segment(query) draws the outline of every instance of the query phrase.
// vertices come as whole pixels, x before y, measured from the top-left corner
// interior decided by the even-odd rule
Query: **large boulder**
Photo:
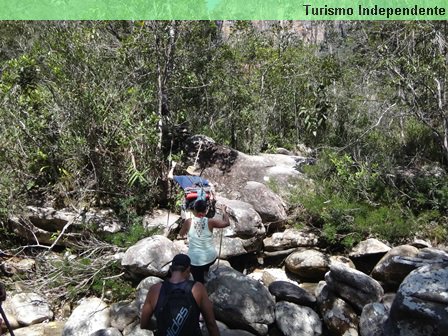
[[[26,326],[28,327],[23,327],[14,330],[14,336],[38,336],[57,335],[61,335],[65,322],[63,321],[52,321],[47,323],[42,323]],[[9,335],[8,333],[4,335]]]
[[[317,336],[322,335],[322,324],[318,315],[315,311],[308,307],[300,306],[290,302],[282,301],[275,304],[275,313],[276,323],[284,336],[295,336],[299,335],[308,336]]]
[[[248,181],[240,191],[241,197],[245,202],[250,203],[261,217],[264,223],[271,223],[277,228],[281,228],[287,217],[286,206],[284,202],[280,196],[276,194],[263,183],[252,181]]]
[[[276,281],[271,283],[268,288],[271,294],[275,297],[277,302],[280,301],[286,301],[294,303],[300,305],[309,307],[314,308],[316,302],[316,298],[304,289],[299,287],[299,286],[287,281]]]
[[[361,312],[364,306],[369,303],[380,302],[384,294],[384,290],[378,282],[364,273],[360,271],[353,269],[342,263],[335,263],[330,266],[330,271],[325,276],[325,280],[329,288],[339,296],[349,303],[359,312]]]
[[[398,286],[409,273],[416,268],[414,264],[400,262],[401,258],[394,258],[397,257],[416,257],[419,252],[418,248],[414,247],[410,245],[402,245],[393,248],[387,252],[377,264],[374,268],[371,273],[372,277],[389,285]]]
[[[217,321],[218,328],[220,333],[220,336],[255,336],[255,334],[249,332],[244,330],[238,329],[230,329],[223,323],[219,321]],[[202,332],[203,336],[209,336],[209,334],[205,324],[202,327]]]
[[[214,240],[217,251],[221,259],[228,259],[232,257],[243,255],[261,250],[262,242],[265,236],[266,231],[261,219],[260,215],[256,212],[251,204],[236,200],[231,200],[218,196],[218,206],[221,204],[226,205],[230,220],[230,226],[223,229],[214,229]],[[222,215],[218,209],[217,217]]]
[[[108,305],[99,298],[88,298],[82,300],[78,306],[73,311],[66,323],[61,336],[89,336],[98,330],[110,328],[110,317]]]
[[[357,335],[357,328],[359,321],[357,314],[351,305],[339,297],[326,285],[324,281],[320,281],[316,289],[317,303],[318,309],[328,330],[334,335]]]
[[[11,301],[11,307],[14,313],[16,319],[21,326],[26,326],[39,323],[45,321],[52,320],[54,315],[49,303],[45,298],[35,293],[20,293],[12,296]]]
[[[125,327],[129,325],[136,320],[139,316],[139,312],[140,310],[134,302],[127,302],[121,301],[123,302],[118,302],[111,305],[110,308],[111,327],[118,329],[120,331],[124,331]]]
[[[285,261],[286,267],[289,271],[297,275],[301,279],[312,281],[316,282],[323,279],[325,274],[328,270],[331,262],[330,257],[323,253],[319,251],[315,250],[305,250],[292,253],[287,257]]]
[[[390,247],[378,240],[374,238],[369,238],[361,242],[352,249],[349,254],[349,258],[353,261],[357,269],[367,274],[369,274],[382,257],[390,250]]]
[[[213,302],[215,314],[217,319],[225,323],[229,328],[246,330],[255,334],[264,335],[268,334],[268,326],[274,322],[274,308],[275,304],[274,299],[267,289],[258,281],[252,279],[230,268],[223,266],[214,271],[216,276],[205,284],[211,301]]]
[[[249,203],[254,202],[261,204],[269,204],[272,193],[264,192],[259,195],[258,199],[254,199],[253,194],[244,191],[249,181],[261,183],[269,186],[275,186],[275,192],[280,196],[287,194],[287,190],[293,186],[295,181],[300,180],[305,180],[304,175],[297,170],[297,167],[300,163],[308,161],[306,157],[275,154],[248,155],[225,146],[216,144],[213,139],[200,135],[193,135],[185,141],[185,150],[192,163],[196,163],[198,173],[202,171],[202,176],[213,182],[216,191],[225,197],[232,199],[245,201]],[[274,212],[275,216],[283,217],[283,212],[281,209]],[[260,208],[263,213],[267,210]]]
[[[361,314],[360,319],[359,327],[361,336],[388,336],[384,334],[384,324],[387,319],[389,312],[388,308],[382,303],[374,302],[376,303],[371,303],[364,306]]]
[[[155,235],[143,239],[139,241],[134,245],[128,248],[121,261],[122,266],[133,274],[140,276],[152,276],[163,277],[168,273],[169,265],[174,256],[178,253],[172,241],[165,237],[160,235]]]
[[[387,335],[390,336],[439,336],[446,335],[448,330],[448,263],[440,263],[421,267],[411,272],[404,280],[400,286],[392,305],[387,325]]]
[[[311,247],[316,246],[318,241],[318,237],[313,233],[309,233],[298,230],[293,228],[290,228],[283,231],[274,233],[269,237],[268,237],[263,240],[264,250],[268,252],[285,250],[298,247]]]
[[[175,232],[179,229],[179,224],[181,217],[180,215],[173,213],[166,209],[157,209],[151,214],[145,215],[143,219],[143,225],[147,230],[152,231],[160,231],[163,235],[167,237]]]

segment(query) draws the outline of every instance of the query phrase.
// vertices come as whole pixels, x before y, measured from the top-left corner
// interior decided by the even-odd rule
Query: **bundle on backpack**
[[[195,282],[188,280],[180,284],[173,284],[167,281],[164,281],[161,288],[155,314],[157,322],[157,330],[156,335],[161,336],[195,336],[202,335],[199,328],[199,308],[192,293],[192,288]]]
[[[216,201],[213,194],[211,185],[208,180],[198,176],[180,175],[173,177],[174,181],[183,189],[185,196],[184,202],[183,206],[184,210],[191,210],[194,206],[194,204],[197,200],[202,199],[206,201],[208,209],[207,216],[208,218],[212,218],[215,214],[215,205]]]

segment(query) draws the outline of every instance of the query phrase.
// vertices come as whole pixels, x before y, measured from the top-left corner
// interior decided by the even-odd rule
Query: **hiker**
[[[223,228],[229,226],[230,224],[229,218],[225,206],[222,207],[223,219],[209,218],[206,217],[207,211],[207,202],[204,200],[196,200],[192,210],[193,214],[193,218],[186,219],[179,233],[179,236],[182,240],[188,233],[188,254],[191,259],[191,272],[195,281],[205,283],[205,276],[208,272],[211,265],[215,262],[218,257],[213,238],[213,228]]]
[[[200,328],[199,319],[200,314],[203,315],[208,332],[210,336],[220,336],[214,314],[212,303],[203,284],[195,281],[189,280],[190,274],[191,260],[186,254],[178,254],[173,259],[169,271],[170,277],[162,283],[158,283],[152,286],[149,291],[142,309],[140,325],[142,329],[150,329],[152,314],[156,316],[157,328],[155,335],[162,336],[170,336],[174,335],[185,336],[197,336],[202,335]],[[175,311],[170,315],[168,311]],[[183,306],[180,302],[184,302]]]

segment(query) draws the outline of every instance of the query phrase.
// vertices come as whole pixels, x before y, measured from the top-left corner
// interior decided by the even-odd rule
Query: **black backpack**
[[[199,308],[192,293],[192,288],[195,282],[190,280],[178,285],[165,281],[162,284],[156,309],[155,315],[157,322],[157,336],[197,336],[202,335],[199,326]]]

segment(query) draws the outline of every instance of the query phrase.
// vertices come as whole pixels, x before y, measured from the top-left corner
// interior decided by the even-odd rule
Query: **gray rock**
[[[230,268],[223,266],[215,271],[215,277],[205,284],[211,301],[213,302],[215,314],[217,319],[223,322],[232,329],[242,329],[262,335],[266,335],[268,331],[268,326],[274,322],[274,299],[267,289],[258,281],[252,279]]]
[[[121,301],[123,302],[118,302],[111,305],[110,308],[111,327],[118,329],[120,331],[124,331],[125,327],[133,322],[138,318],[139,314],[139,310],[134,302],[127,302]]]
[[[386,253],[373,269],[371,274],[374,279],[378,280],[390,285],[394,285],[398,286],[409,273],[417,267],[415,264],[403,263],[400,262],[400,258],[394,258],[395,256],[406,257],[416,257],[420,251],[417,248],[409,245],[402,245],[393,248]]]
[[[88,336],[97,331],[103,329],[107,329],[110,325],[110,315],[108,306],[101,300],[97,298],[88,298],[82,300],[79,306],[76,307],[67,321],[62,332],[62,336]]]
[[[143,239],[139,241],[134,245],[128,248],[121,261],[122,266],[134,274],[142,276],[154,276],[163,277],[167,274],[170,262],[177,253],[177,252],[172,241],[165,237],[160,235],[155,235]]]
[[[381,303],[371,303],[364,306],[361,314],[360,319],[359,327],[361,336],[386,336],[383,330],[385,321],[387,320],[389,311],[386,306]]]
[[[362,272],[351,268],[341,263],[335,263],[330,266],[330,271],[325,276],[325,280],[330,289],[343,299],[351,304],[356,309],[360,312],[367,303],[380,302],[384,292],[380,284],[375,280]]]
[[[392,305],[386,328],[389,336],[438,336],[447,335],[448,327],[448,264],[436,264],[424,266],[413,271],[407,276],[400,286]]]
[[[102,329],[95,332],[90,335],[91,336],[122,336],[122,334],[118,329],[114,328],[108,328],[106,329]]]
[[[275,281],[270,284],[268,288],[271,294],[275,296],[277,302],[280,301],[286,301],[298,304],[298,305],[307,306],[311,308],[314,308],[316,302],[316,298],[310,294],[305,290],[296,285],[289,282],[283,281]]]
[[[282,301],[275,304],[275,314],[276,324],[285,336],[295,336],[299,335],[308,336],[315,336],[322,335],[322,324],[318,315],[315,311],[308,307],[300,306],[290,302]]]
[[[355,311],[352,306],[342,299],[336,296],[336,295],[322,280],[316,289],[318,309],[328,330],[335,335],[357,335],[357,328],[359,321],[359,319]]]
[[[306,250],[304,251],[294,252],[287,257],[285,261],[286,268],[293,273],[297,275],[300,279],[307,280],[318,281],[323,279],[325,274],[329,270],[330,262],[330,258],[322,252],[314,250]]]
[[[349,254],[349,258],[353,261],[357,269],[367,274],[369,274],[382,257],[390,250],[390,247],[378,240],[373,238],[369,238],[369,239],[362,241],[352,249],[352,250]]]
[[[275,193],[265,185],[259,182],[252,181],[248,181],[240,191],[242,199],[246,202],[251,204],[259,215],[264,223],[276,222],[276,228],[280,228],[283,226],[278,223],[283,224],[287,217],[285,204],[281,197]]]
[[[20,293],[12,296],[11,301],[11,307],[16,319],[21,326],[26,326],[39,323],[45,321],[52,320],[54,315],[52,310],[47,300],[43,297],[37,294],[33,293]]]

